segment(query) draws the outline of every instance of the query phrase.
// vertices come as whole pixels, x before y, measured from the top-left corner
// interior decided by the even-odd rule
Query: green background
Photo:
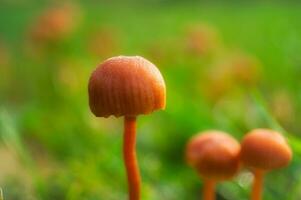
[[[5,199],[14,200],[22,199],[115,200],[127,199],[127,188],[122,158],[122,118],[95,118],[91,113],[88,106],[87,85],[89,77],[94,68],[108,57],[119,55],[141,55],[153,62],[161,71],[167,85],[167,105],[166,110],[138,117],[137,151],[143,180],[142,199],[147,200],[164,199],[168,200],[201,199],[202,180],[195,171],[186,165],[184,157],[186,141],[198,132],[210,129],[219,129],[229,133],[239,140],[251,129],[260,127],[277,129],[286,135],[294,153],[293,160],[289,167],[268,173],[264,189],[264,200],[297,200],[301,198],[301,125],[301,78],[301,5],[293,1],[217,1],[213,3],[190,1],[95,1],[67,2],[73,11],[72,27],[67,34],[53,41],[42,41],[42,45],[30,39],[30,29],[36,25],[39,17],[54,5],[60,7],[62,2],[2,0],[0,5],[0,185],[4,192]],[[217,186],[217,199],[237,200],[249,199],[252,174],[244,168],[233,180],[221,183]],[[247,80],[234,70],[237,59],[251,61],[251,66],[243,66],[243,71],[247,73]],[[202,43],[203,37],[208,48],[201,52],[187,44]],[[196,40],[192,35],[199,35]],[[222,92],[215,94],[221,88]]]

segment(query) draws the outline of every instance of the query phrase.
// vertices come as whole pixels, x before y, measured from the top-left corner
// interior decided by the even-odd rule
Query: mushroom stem
[[[254,177],[254,181],[252,191],[251,199],[254,200],[261,200],[262,198],[262,192],[264,177],[264,172],[262,170],[256,169],[253,171]]]
[[[140,184],[141,180],[140,175],[138,164],[136,156],[136,116],[125,116],[124,119],[124,138],[123,151],[124,161],[126,169],[128,182],[129,198],[129,200],[139,200],[140,198]]]
[[[216,182],[212,180],[208,179],[207,178],[204,182],[203,191],[203,199],[206,200],[215,200],[215,188]]]

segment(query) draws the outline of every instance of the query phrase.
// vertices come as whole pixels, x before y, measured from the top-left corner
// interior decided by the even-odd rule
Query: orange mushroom
[[[208,25],[204,24],[195,24],[188,27],[187,28],[185,40],[185,46],[189,53],[192,53],[196,55],[205,55],[210,53],[217,49],[220,44],[219,37],[216,30],[212,27]]]
[[[118,36],[118,32],[113,28],[109,27],[103,27],[98,30],[97,31],[92,33],[89,39],[88,46],[89,51],[94,55],[100,57],[105,57],[113,55],[114,53],[115,52],[119,50],[120,45]]]
[[[216,183],[220,181],[226,180],[231,178],[238,172],[239,168],[239,162],[240,144],[236,140],[226,133],[221,131],[213,130],[202,132],[190,139],[186,148],[186,158],[189,165],[196,169],[200,176],[204,178],[203,199],[206,200],[214,200],[215,196],[214,192]]]
[[[241,144],[241,159],[245,166],[249,167],[253,170],[254,176],[254,182],[253,186],[251,200],[261,200],[262,196],[262,189],[264,174],[268,171],[275,169],[281,168],[287,166],[290,162],[292,158],[292,152],[284,137],[279,133],[275,131],[267,129],[257,129],[253,130],[245,136]]]
[[[165,107],[166,92],[164,80],[160,72],[154,64],[143,58],[138,56],[117,56],[109,59],[103,62],[91,75],[89,83],[89,103],[91,111],[98,117],[108,117],[113,114],[115,117],[124,116],[124,142],[123,146],[125,167],[127,171],[129,190],[129,200],[140,200],[140,175],[136,155],[135,144],[136,146],[136,116],[142,114],[147,114],[159,109],[164,109]]]
[[[67,35],[73,30],[75,26],[75,22],[78,21],[77,17],[77,9],[71,4],[64,4],[64,5],[52,7],[46,10],[39,16],[34,24],[30,30],[30,38],[33,42],[38,44],[56,41],[63,38]]]

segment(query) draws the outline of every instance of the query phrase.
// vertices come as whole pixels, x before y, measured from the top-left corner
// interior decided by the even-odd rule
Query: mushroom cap
[[[139,56],[119,56],[108,59],[98,66],[91,76],[89,82],[89,103],[91,111],[98,117],[106,117],[113,115],[117,117],[122,116],[135,116],[141,114],[147,114],[159,109],[164,109],[166,100],[166,92],[164,80],[160,72],[156,66],[146,59]]]
[[[186,157],[188,164],[195,168],[202,177],[206,178],[213,179],[217,181],[231,178],[238,172],[239,168],[239,162],[240,144],[232,137],[226,133],[220,131],[212,130],[202,132],[192,138],[188,143],[186,150]]]
[[[257,129],[253,130],[245,136],[241,144],[241,159],[244,164],[249,167],[256,168],[264,170],[270,170],[279,168],[287,166],[290,162],[292,158],[292,152],[284,137],[279,133],[275,131],[267,129]]]
[[[77,21],[76,16],[77,18],[76,11],[77,11],[73,5],[72,5],[67,4],[62,6],[50,8],[43,13],[38,19],[33,28],[32,26],[31,32],[31,36],[34,41],[37,42],[54,41],[62,38],[72,31],[75,26],[75,22]]]

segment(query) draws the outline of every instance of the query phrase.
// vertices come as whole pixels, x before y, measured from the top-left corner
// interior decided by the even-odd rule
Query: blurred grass
[[[87,83],[91,71],[106,57],[122,54],[129,55],[142,55],[154,62],[160,69],[165,79],[167,87],[167,109],[148,116],[140,116],[138,127],[138,154],[143,181],[143,199],[196,199],[200,197],[201,179],[184,163],[183,154],[187,139],[199,131],[206,129],[220,129],[229,132],[239,140],[251,128],[264,127],[278,129],[286,135],[294,151],[294,160],[288,168],[270,173],[266,180],[265,199],[279,199],[296,200],[301,198],[301,179],[299,171],[301,164],[300,117],[301,102],[300,83],[301,17],[300,4],[282,2],[206,3],[159,1],[132,3],[83,1],[75,3],[76,10],[79,17],[75,22],[75,28],[66,36],[54,42],[40,46],[28,39],[29,31],[35,24],[38,18],[49,6],[47,1],[36,2],[30,1],[0,2],[0,76],[1,136],[1,152],[14,160],[15,170],[0,168],[0,183],[5,193],[5,199],[66,199],[70,200],[83,199],[126,199],[126,183],[121,155],[122,136],[122,121],[118,119],[96,119],[89,111],[87,99]],[[249,199],[250,174],[243,172],[235,180],[218,185],[218,199]],[[238,58],[244,60],[252,58],[257,62],[259,78],[250,84],[228,74],[231,69],[226,67]],[[199,28],[207,30],[211,28],[216,35],[216,46],[204,53],[187,47],[187,41],[191,39],[188,32]],[[220,95],[213,96],[214,91],[219,90],[221,86],[229,86]],[[92,43],[99,44],[99,49],[90,48]],[[194,43],[199,43],[198,39],[192,39]],[[6,58],[4,63],[1,58]]]

